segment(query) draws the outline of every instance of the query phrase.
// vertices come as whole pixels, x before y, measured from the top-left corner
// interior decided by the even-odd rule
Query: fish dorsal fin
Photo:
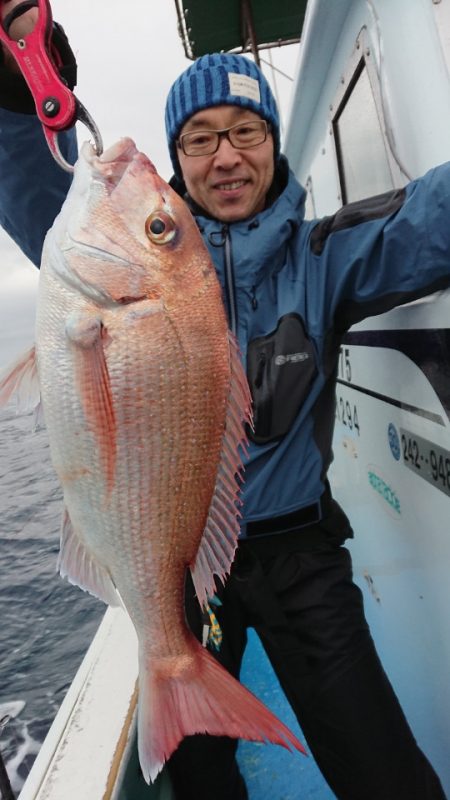
[[[214,491],[204,532],[192,571],[192,576],[198,600],[203,608],[216,589],[214,575],[217,575],[223,582],[230,570],[236,549],[239,532],[239,496],[243,467],[241,453],[247,443],[244,424],[252,422],[251,407],[251,397],[235,337],[229,332],[231,379],[227,414],[221,452]]]
[[[40,392],[36,364],[35,349],[34,346],[19,356],[16,361],[0,372],[0,407],[6,406],[10,399],[15,398],[17,403],[17,408],[18,412],[26,412],[37,408],[40,402]]]
[[[105,343],[108,335],[100,317],[94,314],[72,312],[66,319],[66,334],[73,347],[75,381],[84,415],[89,428],[97,444],[100,461],[107,490],[111,490],[114,481],[116,458],[116,426],[110,379],[105,354]]]
[[[87,591],[109,605],[114,606],[120,606],[121,602],[111,577],[107,569],[98,562],[75,531],[66,508],[64,510],[61,531],[60,551],[57,566],[62,577],[66,578],[72,583]]]

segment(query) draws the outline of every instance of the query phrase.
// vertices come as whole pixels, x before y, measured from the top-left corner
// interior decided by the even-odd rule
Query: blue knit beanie
[[[171,160],[176,175],[181,178],[181,172],[178,160],[176,141],[185,122],[199,110],[224,104],[241,106],[255,112],[271,124],[274,143],[275,160],[279,160],[280,148],[279,116],[276,103],[269,84],[262,72],[252,60],[240,55],[223,53],[206,55],[199,58],[185,71],[179,76],[170,89],[166,103],[165,118],[166,132]]]

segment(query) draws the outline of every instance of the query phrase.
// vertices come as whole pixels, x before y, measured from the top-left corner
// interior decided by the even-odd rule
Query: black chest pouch
[[[280,319],[276,330],[265,336],[253,340],[249,343],[247,353],[247,375],[253,400],[254,431],[248,431],[249,438],[258,445],[282,438],[290,429],[303,404],[317,373],[313,346],[307,336],[301,316],[291,312]]]

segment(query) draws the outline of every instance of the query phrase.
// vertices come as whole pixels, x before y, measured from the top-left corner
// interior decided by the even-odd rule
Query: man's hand
[[[36,105],[32,94],[17,62],[6,46],[0,42],[0,109],[26,114],[36,114]],[[39,10],[37,6],[38,0],[0,0],[0,20],[5,20],[10,15],[15,16],[14,11],[19,15],[9,24],[7,33],[10,39],[17,41],[30,35],[39,21]],[[63,82],[72,90],[76,84],[77,74],[77,66],[75,57],[63,28],[59,23],[53,21],[50,45],[48,55]],[[25,9],[24,13],[19,13]]]
[[[11,25],[8,32],[9,37],[17,41],[21,38],[27,35],[33,30],[38,18],[39,12],[37,8],[31,8],[15,20]],[[0,9],[2,21],[16,6],[18,6],[24,1],[22,0],[0,0]],[[20,73],[20,70],[14,58],[6,47],[2,45],[5,66],[13,72]]]

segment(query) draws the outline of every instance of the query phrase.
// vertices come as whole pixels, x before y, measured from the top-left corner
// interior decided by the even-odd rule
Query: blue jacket
[[[271,206],[252,219],[225,225],[196,213],[199,227],[213,260],[222,285],[230,322],[238,337],[254,400],[255,425],[246,466],[244,490],[244,521],[254,521],[286,514],[317,502],[324,490],[327,471],[331,461],[335,406],[335,381],[340,342],[351,324],[450,285],[450,163],[436,168],[403,189],[343,207],[334,217],[304,222],[304,191],[283,158],[279,173],[283,187]],[[38,266],[44,235],[63,202],[70,180],[52,160],[35,118],[0,110],[0,222]],[[74,156],[74,141],[70,133],[66,137],[65,152]]]
[[[43,241],[46,233],[60,209],[71,183],[71,176],[58,167],[51,154],[42,131],[42,127],[36,115],[16,113],[0,108],[0,224],[35,265],[39,267]],[[73,164],[77,156],[77,148],[74,133],[62,133],[58,138],[62,155]]]

